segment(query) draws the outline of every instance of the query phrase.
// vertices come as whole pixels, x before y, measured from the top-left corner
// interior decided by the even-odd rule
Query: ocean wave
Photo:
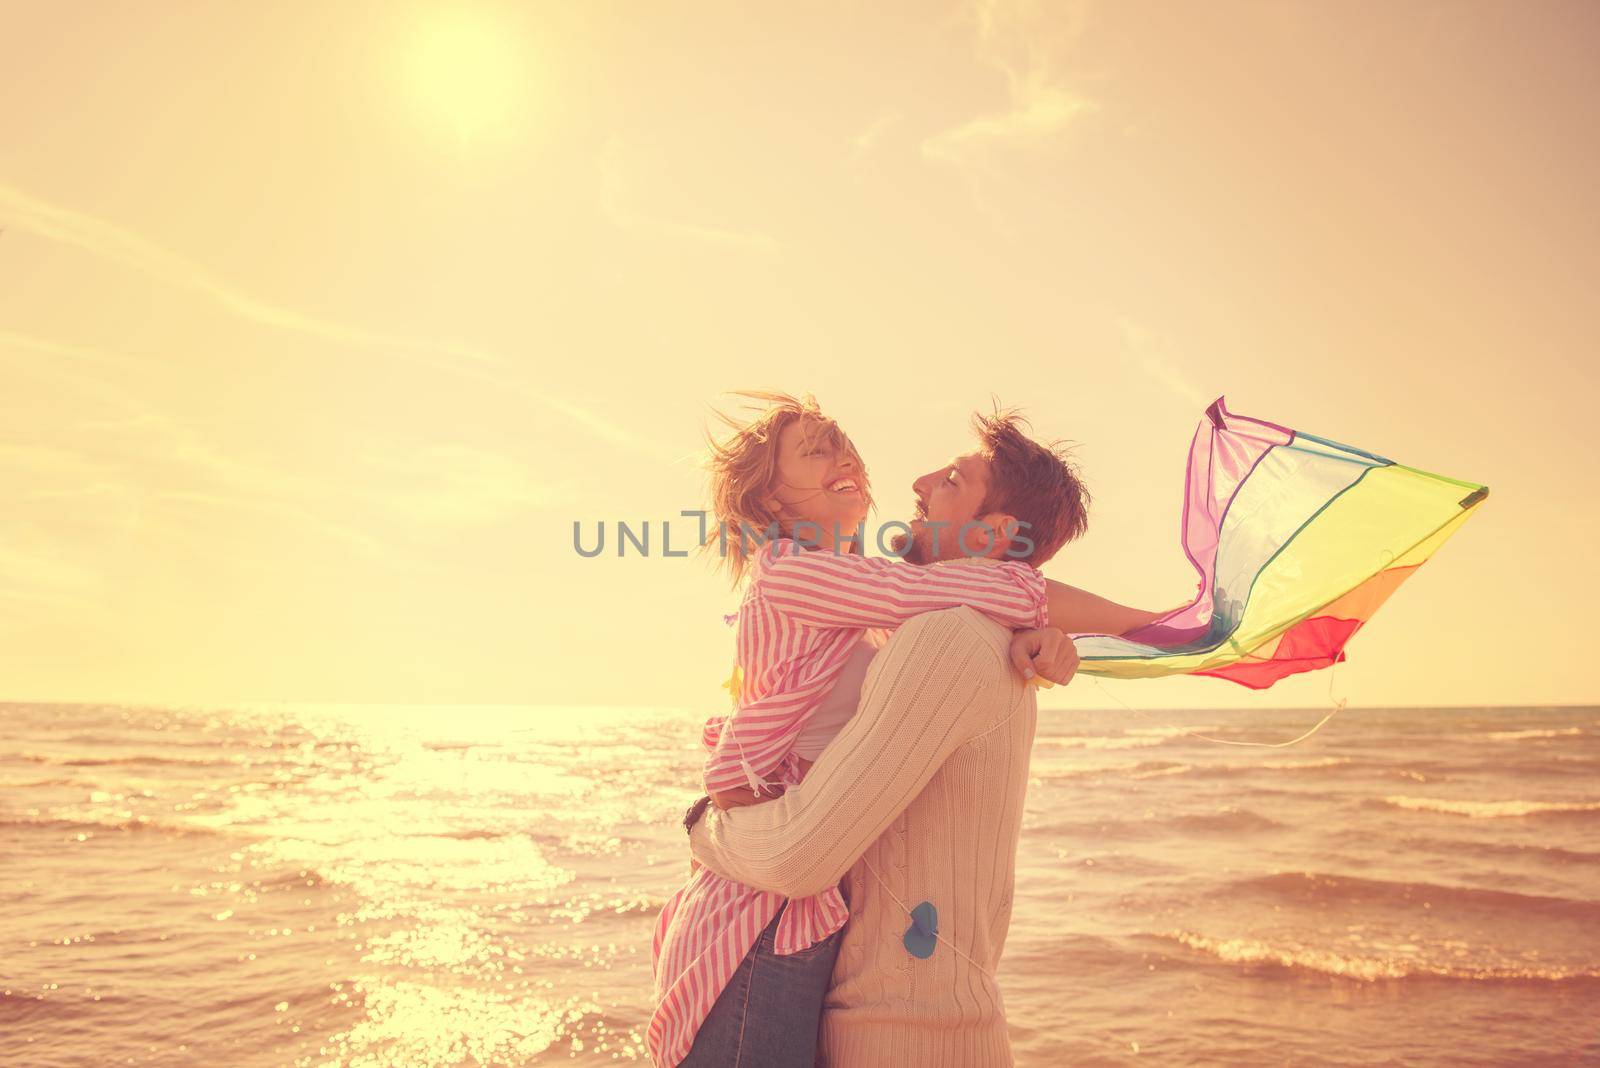
[[[13,789],[47,788],[65,786],[90,787],[94,784],[75,778],[53,778],[24,781],[0,781],[0,790]]]
[[[32,1027],[54,1029],[64,1025],[81,1025],[84,1016],[92,1012],[98,1020],[113,1019],[118,1014],[127,1012],[139,1002],[135,997],[106,992],[95,994],[83,994],[68,990],[51,990],[48,994],[28,992],[18,989],[0,989],[0,1009],[7,1021],[8,1028]],[[51,1064],[70,1062],[50,1060]]]
[[[1600,968],[1533,967],[1513,965],[1440,964],[1411,959],[1367,956],[1303,945],[1276,945],[1254,938],[1215,938],[1188,931],[1149,932],[1149,937],[1177,943],[1228,964],[1273,966],[1292,971],[1307,971],[1366,982],[1413,979],[1555,983],[1600,981]]]
[[[1175,832],[1224,834],[1256,832],[1284,828],[1284,824],[1255,812],[1233,806],[1224,806],[1212,812],[1166,814],[1158,817],[1153,810],[1146,810],[1144,818],[1113,818],[1078,820],[1055,820],[1033,824],[1025,823],[1021,833],[1032,842],[1042,839],[1052,843],[1064,839],[1075,842],[1098,838],[1118,840],[1146,839],[1170,835]]]
[[[618,893],[594,891],[571,897],[559,903],[550,903],[551,914],[561,916],[572,922],[580,922],[593,919],[623,918],[654,915],[666,904],[667,898],[642,892]]]
[[[242,767],[278,761],[272,759],[253,761],[244,756],[201,758],[140,754],[103,757],[62,757],[31,753],[20,753],[6,758],[29,763],[65,767],[111,767],[115,766],[184,767]]]
[[[1134,736],[1118,737],[1096,736],[1056,737],[1036,739],[1035,748],[1081,749],[1090,750],[1115,750],[1152,747],[1162,745],[1168,739],[1164,736]]]
[[[1600,864],[1600,851],[1572,850],[1557,846],[1534,843],[1494,842],[1477,842],[1464,840],[1412,837],[1402,839],[1401,844],[1410,849],[1421,849],[1443,854],[1498,858],[1511,857],[1564,864]],[[1364,829],[1351,829],[1350,836],[1365,842],[1370,840],[1370,832]]]
[[[188,837],[222,836],[226,833],[219,829],[183,823],[173,823],[140,817],[101,820],[57,817],[22,818],[0,817],[0,827],[17,827],[59,831],[67,833],[149,832]]]
[[[1184,874],[1187,870],[1184,866],[1129,852],[1119,849],[1111,852],[1086,850],[1081,847],[1057,848],[1056,855],[1059,860],[1101,876],[1159,877]]]
[[[1074,779],[1110,773],[1115,774],[1130,771],[1145,765],[1120,762],[1076,763],[1066,767],[1056,767],[1034,770],[1031,779],[1041,782],[1049,782]]]
[[[610,911],[613,915],[622,916],[643,915],[647,916],[657,914],[665,904],[667,899],[663,897],[641,894],[628,898],[620,899],[610,907]]]
[[[1529,917],[1534,915],[1600,924],[1600,901],[1568,898],[1426,882],[1403,882],[1318,872],[1287,871],[1233,880],[1226,884],[1227,894],[1255,893],[1323,904],[1384,904],[1411,907],[1422,904],[1435,908],[1447,906],[1454,910],[1476,908]]]
[[[1390,795],[1370,803],[1403,809],[1434,812],[1478,818],[1501,818],[1535,816],[1569,816],[1600,812],[1600,802],[1551,802],[1520,800],[1488,801],[1453,800],[1396,795]]]
[[[258,745],[258,736],[242,733],[203,733],[182,737],[172,730],[156,731],[132,731],[125,733],[98,735],[82,735],[51,739],[53,744],[96,747],[127,747],[145,745],[163,748],[200,749]]]
[[[1530,729],[1506,731],[1495,731],[1480,735],[1467,735],[1473,740],[1512,741],[1526,739],[1582,735],[1586,732],[1580,726],[1561,729]]]
[[[1022,837],[1032,842],[1039,842],[1042,848],[1053,848],[1063,839],[1075,842],[1104,838],[1116,840],[1152,837],[1154,820],[1091,819],[1087,820],[1057,820],[1032,824],[1025,822],[1022,829]]]
[[[293,888],[299,890],[338,886],[338,881],[327,876],[319,868],[291,865],[290,866],[258,874],[250,880],[250,887],[256,891]]]
[[[1139,780],[1185,774],[1196,771],[1198,766],[1180,762],[1159,762],[1143,762],[1133,768],[1127,776],[1131,779]]]
[[[1350,765],[1350,757],[1325,757],[1300,760],[1263,762],[1240,764],[1198,765],[1164,762],[1151,762],[1149,766],[1139,765],[1129,778],[1140,779],[1178,775],[1191,775],[1197,778],[1220,778],[1245,776],[1263,772],[1320,770]]]
[[[117,757],[60,759],[50,761],[62,766],[79,767],[125,766],[180,767],[238,767],[253,763],[244,757],[193,758],[164,756],[149,754],[140,754]],[[263,764],[268,761],[256,761]]]
[[[1287,826],[1278,821],[1246,809],[1227,806],[1212,813],[1200,814],[1183,814],[1161,822],[1180,830],[1227,833],[1268,830]]]
[[[1350,757],[1326,757],[1261,763],[1252,765],[1227,765],[1226,770],[1233,771],[1248,772],[1258,770],[1314,770],[1347,765],[1352,762]]]
[[[1130,736],[1158,737],[1162,738],[1182,736],[1190,732],[1209,733],[1220,728],[1213,726],[1200,725],[1186,728],[1171,726],[1162,726],[1131,728],[1124,729],[1123,734]]]

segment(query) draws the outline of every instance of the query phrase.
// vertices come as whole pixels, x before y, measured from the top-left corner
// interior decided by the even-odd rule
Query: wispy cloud
[[[317,512],[315,503],[335,500],[338,489],[321,477],[297,475],[265,463],[245,461],[214,445],[180,419],[161,413],[115,385],[23,362],[22,370],[87,393],[119,415],[81,419],[70,426],[72,446],[43,443],[0,444],[0,478],[9,489],[11,505],[0,525],[0,534],[15,544],[42,514],[60,516],[68,506],[81,536],[74,550],[85,560],[129,538],[186,537],[192,525],[161,502],[250,510],[307,530],[325,541],[356,547],[369,557],[402,563],[392,543]],[[58,342],[32,342],[23,335],[0,333],[0,359],[21,348],[63,354],[73,349]],[[14,567],[0,573],[0,588],[16,589],[25,576]],[[105,350],[85,349],[78,354],[88,358],[105,358]]]
[[[607,139],[598,159],[598,191],[600,212],[607,222],[624,231],[646,231],[702,242],[767,252],[778,249],[779,244],[772,236],[756,231],[735,229],[669,218],[638,208],[628,165],[625,158],[626,148],[621,138],[614,136]]]
[[[505,521],[532,509],[547,509],[558,501],[558,488],[536,479],[527,464],[506,454],[456,442],[427,444],[409,448],[389,443],[367,447],[362,456],[361,493],[395,517],[416,527],[450,530]]]
[[[435,369],[480,381],[504,394],[516,395],[574,421],[592,436],[618,446],[660,456],[664,447],[594,412],[532,388],[502,372],[511,365],[502,355],[480,347],[451,341],[414,338],[368,330],[300,312],[241,291],[199,265],[116,223],[39,199],[11,186],[0,185],[0,210],[6,223],[45,239],[71,245],[172,286],[198,292],[240,318],[264,326],[337,343],[379,350]]]
[[[301,526],[319,537],[329,537],[359,551],[368,559],[378,559],[391,564],[402,563],[406,558],[395,552],[393,542],[347,524],[332,522],[310,510],[295,503],[259,495],[231,495],[223,493],[192,490],[158,490],[150,493],[147,498],[155,503],[166,502],[201,505],[207,509],[246,512]]]
[[[1214,397],[1208,395],[1190,381],[1176,363],[1172,353],[1172,343],[1169,336],[1121,316],[1117,321],[1122,332],[1128,361],[1146,376],[1170,392],[1184,399],[1200,409],[1206,407]]]
[[[1097,110],[1100,104],[1068,84],[1062,52],[1072,47],[1082,36],[1086,20],[1086,4],[1053,5],[1044,11],[1024,0],[979,0],[966,10],[976,35],[975,48],[979,60],[1003,74],[1007,92],[1006,106],[976,116],[926,137],[920,145],[925,159],[955,168],[966,177],[977,205],[1008,230],[1004,218],[986,192],[986,184],[1002,173],[1014,153],[1039,151],[1060,145],[1069,131],[1084,116]]]
[[[98,613],[95,599],[106,578],[102,573],[68,557],[60,546],[43,544],[25,546],[12,536],[0,542],[0,636],[38,621],[37,606],[53,606],[71,610],[77,618],[93,620]],[[26,616],[12,614],[25,609]]]
[[[20,606],[32,612],[40,606],[64,607],[81,615],[92,610],[94,598],[104,584],[105,574],[57,532],[48,533],[29,519],[36,513],[29,503],[47,495],[30,487],[35,480],[92,485],[104,490],[107,467],[72,450],[45,445],[0,442],[0,483],[7,487],[7,506],[0,518],[0,635],[24,621],[10,614]],[[99,502],[106,507],[81,520],[87,524],[104,522],[118,514],[120,502],[106,498]],[[79,494],[70,494],[74,505],[80,502]]]
[[[988,168],[994,165],[993,157],[997,151],[1035,148],[1054,142],[1080,116],[1096,108],[1093,102],[1060,86],[1049,84],[1038,71],[1015,72],[1008,69],[1012,105],[1004,111],[976,117],[962,124],[933,135],[923,141],[922,150],[926,157],[960,166]]]
[[[100,577],[96,572],[60,555],[43,549],[31,552],[23,550],[14,545],[0,544],[0,583],[21,585],[36,591],[58,589],[70,591],[80,591],[93,587]]]
[[[121,415],[111,418],[80,419],[69,427],[82,442],[86,433],[117,434],[143,443],[136,455],[142,460],[163,459],[214,477],[219,482],[270,492],[297,490],[313,483],[308,479],[293,477],[269,467],[240,462],[208,443],[190,425],[161,411],[121,386],[53,362],[18,360],[12,365],[23,372],[88,395]],[[16,352],[32,352],[74,359],[86,365],[113,365],[129,370],[142,366],[136,358],[99,347],[74,345],[51,339],[37,338],[14,331],[0,331],[0,358],[13,357]],[[130,455],[125,448],[106,449],[107,454]]]
[[[888,112],[878,117],[853,138],[852,142],[857,154],[865,154],[874,150],[887,132],[902,121],[904,117],[900,112]]]
[[[69,359],[87,367],[140,366],[134,358],[100,348],[74,346],[4,330],[0,335],[0,357],[21,371],[98,402],[99,410],[66,426],[71,444],[0,442],[0,479],[8,488],[12,505],[0,525],[8,540],[42,510],[71,504],[89,539],[86,545],[134,536],[186,536],[193,524],[184,516],[194,508],[251,513],[307,531],[324,541],[357,549],[368,559],[412,567],[416,553],[406,552],[406,539],[434,540],[441,533],[512,519],[520,512],[554,504],[556,490],[538,481],[522,459],[461,443],[369,439],[351,465],[298,473],[261,457],[245,458],[215,443],[187,420],[161,412],[120,386],[67,366]],[[20,350],[61,357],[47,362],[14,358]]]

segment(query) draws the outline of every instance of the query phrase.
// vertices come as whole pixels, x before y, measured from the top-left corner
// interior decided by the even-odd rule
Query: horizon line
[[[599,710],[678,711],[690,712],[703,711],[698,705],[668,704],[623,704],[603,702],[549,702],[543,703],[476,701],[366,701],[259,698],[226,700],[137,700],[94,698],[0,698],[0,707],[19,705],[57,705],[66,706],[96,704],[114,705],[130,708],[164,708],[225,707],[270,705],[296,707],[342,707],[552,709],[586,708]],[[1558,702],[1519,704],[1492,703],[1474,704],[1347,704],[1343,710],[1501,710],[1508,709],[1543,710],[1586,709],[1600,711],[1600,702]],[[1146,712],[1250,712],[1264,706],[1159,706],[1142,710]],[[1128,712],[1126,708],[1112,707],[1041,706],[1039,712]],[[1327,712],[1331,706],[1280,705],[1266,706],[1273,711]]]

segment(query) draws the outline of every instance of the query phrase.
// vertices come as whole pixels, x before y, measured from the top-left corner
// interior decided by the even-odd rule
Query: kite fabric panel
[[[1182,528],[1183,549],[1201,577],[1196,600],[1122,636],[1072,634],[1081,659],[1079,673],[1114,678],[1143,678],[1185,674],[1214,676],[1260,690],[1291,674],[1322,668],[1344,659],[1344,646],[1398,587],[1462,526],[1488,495],[1488,487],[1425,472],[1338,442],[1230,412],[1220,396],[1202,418],[1189,451]]]

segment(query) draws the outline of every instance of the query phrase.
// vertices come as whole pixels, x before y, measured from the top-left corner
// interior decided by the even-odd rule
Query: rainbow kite
[[[1208,409],[1195,434],[1188,457],[1182,537],[1185,552],[1201,576],[1196,600],[1126,635],[1072,635],[1081,657],[1079,673],[1120,679],[1187,674],[1216,676],[1259,690],[1288,675],[1325,667],[1345,659],[1343,647],[1395,589],[1453,535],[1488,495],[1488,487],[1421,471],[1337,442],[1229,412],[1220,396]]]

